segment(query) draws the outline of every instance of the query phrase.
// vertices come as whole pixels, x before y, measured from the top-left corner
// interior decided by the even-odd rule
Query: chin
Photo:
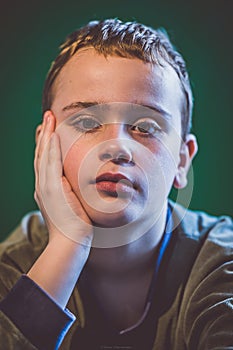
[[[99,212],[95,214],[93,214],[89,216],[91,219],[94,227],[111,228],[115,228],[119,227],[119,228],[127,225],[133,222],[137,219],[135,214],[134,216],[132,212],[132,211],[129,213],[125,211],[123,212],[111,213],[107,213]]]

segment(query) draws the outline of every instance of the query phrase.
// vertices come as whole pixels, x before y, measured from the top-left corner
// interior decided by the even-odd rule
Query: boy
[[[192,94],[183,58],[175,51],[166,35],[138,23],[123,23],[118,20],[94,21],[68,36],[46,79],[43,96],[43,123],[37,127],[34,168],[36,177],[35,198],[41,212],[29,213],[8,243],[3,243],[1,262],[1,346],[5,349],[126,349],[230,349],[233,345],[232,274],[233,246],[232,221],[227,217],[216,218],[187,210],[167,200],[171,187],[184,188],[187,183],[187,174],[197,150],[196,138],[190,133],[192,106]]]

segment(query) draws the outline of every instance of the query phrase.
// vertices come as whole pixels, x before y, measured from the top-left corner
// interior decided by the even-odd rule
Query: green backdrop
[[[0,140],[1,154],[0,233],[0,239],[4,238],[16,225],[27,211],[37,209],[33,197],[34,176],[33,171],[34,135],[35,127],[41,120],[41,109],[40,105],[43,82],[50,63],[57,53],[57,48],[68,33],[90,20],[111,17],[118,17],[124,20],[137,20],[155,27],[161,26],[165,27],[176,45],[186,59],[194,89],[195,103],[193,129],[199,139],[199,154],[194,163],[194,189],[190,207],[194,209],[200,209],[215,214],[232,214],[232,136],[233,104],[232,87],[233,41],[232,0],[206,1],[133,1],[129,0],[97,1],[34,1],[30,0],[8,1],[0,3],[1,51],[0,59],[1,93]]]

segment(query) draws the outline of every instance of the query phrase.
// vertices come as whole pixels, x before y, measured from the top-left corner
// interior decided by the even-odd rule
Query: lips
[[[131,182],[129,179],[129,178],[122,174],[118,173],[106,173],[99,175],[96,179],[96,183],[102,182],[103,181],[107,181],[116,183],[122,180],[125,180]]]
[[[96,187],[98,191],[104,192],[110,194],[110,195],[115,197],[128,194],[131,193],[134,188],[133,182],[126,175],[119,173],[105,173],[98,176],[95,181]]]

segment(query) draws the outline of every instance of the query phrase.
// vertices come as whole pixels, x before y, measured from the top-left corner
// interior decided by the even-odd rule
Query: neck
[[[125,276],[127,279],[130,275],[132,278],[135,273],[137,275],[149,269],[153,266],[155,254],[164,232],[166,222],[167,206],[164,207],[159,218],[147,232],[134,241],[120,246],[108,248],[92,248],[85,269],[89,273],[97,278],[101,275],[115,280],[118,275],[121,280]],[[142,224],[142,229],[145,227]]]

